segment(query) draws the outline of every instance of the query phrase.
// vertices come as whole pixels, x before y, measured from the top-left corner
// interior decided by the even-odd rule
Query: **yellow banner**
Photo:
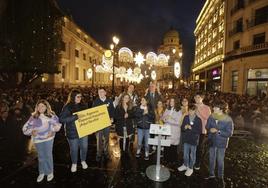
[[[88,135],[103,129],[111,125],[111,123],[107,108],[107,105],[103,105],[96,107],[81,111],[74,113],[79,115],[79,119],[75,121],[76,126],[79,137],[80,138]]]

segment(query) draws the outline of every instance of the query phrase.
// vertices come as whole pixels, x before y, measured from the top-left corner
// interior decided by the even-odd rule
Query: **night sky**
[[[194,36],[193,32],[195,27],[195,22],[206,0],[131,0],[76,0],[58,0],[58,4],[64,11],[72,16],[75,22],[91,35],[98,42],[105,48],[109,48],[113,35],[117,35],[120,39],[120,46],[127,46],[133,51],[140,51],[144,54],[152,50],[156,52],[158,47],[162,42],[163,34],[172,27],[178,30],[183,47],[183,54],[184,73],[189,72],[191,63],[194,61]]]

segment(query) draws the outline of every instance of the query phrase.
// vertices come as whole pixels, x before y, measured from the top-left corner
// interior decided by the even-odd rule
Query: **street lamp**
[[[115,80],[115,67],[116,51],[116,46],[117,46],[119,42],[119,38],[115,36],[112,38],[113,42],[110,46],[111,51],[112,49],[113,55],[113,62],[112,77],[112,94],[114,97],[115,93],[114,86],[115,82],[114,84]]]

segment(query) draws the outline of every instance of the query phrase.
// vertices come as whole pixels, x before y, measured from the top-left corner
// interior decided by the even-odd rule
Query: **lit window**
[[[217,20],[218,16],[217,12],[216,12],[213,17],[213,22],[214,24]]]
[[[209,30],[212,26],[212,21],[210,19],[209,24]]]
[[[220,14],[221,16],[224,12],[224,2],[223,2],[220,8]]]
[[[216,52],[216,44],[214,44],[212,48],[212,53]]]
[[[223,22],[221,22],[219,28],[220,33],[223,29]]]
[[[217,29],[214,29],[213,32],[213,37],[214,39],[217,35]]]

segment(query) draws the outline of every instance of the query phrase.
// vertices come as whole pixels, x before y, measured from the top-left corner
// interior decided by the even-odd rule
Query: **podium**
[[[150,131],[149,129],[150,134],[152,134],[157,135],[153,138],[149,138],[148,143],[150,145],[156,145],[157,147],[157,161],[156,165],[152,165],[148,167],[147,166],[146,173],[147,177],[152,180],[155,181],[159,182],[163,182],[169,179],[170,175],[170,173],[168,169],[162,165],[160,163],[160,158],[161,146],[164,146],[169,147],[171,142],[169,139],[162,139],[162,134],[163,136],[167,136],[171,135],[171,130],[170,126],[166,125],[155,124],[151,124],[150,127]]]

